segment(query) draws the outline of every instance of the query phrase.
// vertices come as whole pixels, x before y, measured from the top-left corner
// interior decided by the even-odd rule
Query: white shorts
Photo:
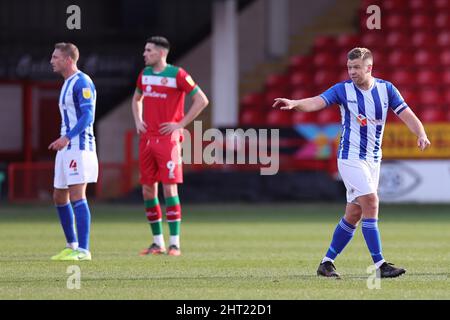
[[[68,150],[66,148],[57,152],[55,161],[54,182],[54,188],[59,189],[66,189],[71,185],[97,182],[98,174],[98,159],[95,151],[75,150]]]
[[[377,192],[379,182],[380,170],[380,162],[376,163],[363,160],[348,160],[338,159],[338,169],[347,191],[346,195],[348,203],[353,203],[357,204],[359,203],[355,200],[360,196]]]

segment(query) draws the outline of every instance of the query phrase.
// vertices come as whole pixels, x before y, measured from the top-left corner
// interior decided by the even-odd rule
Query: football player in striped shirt
[[[166,253],[166,249],[162,229],[162,215],[158,197],[158,183],[162,182],[166,208],[166,216],[169,227],[170,236],[168,254],[172,256],[180,256],[180,237],[181,209],[177,185],[183,181],[182,172],[181,144],[183,136],[183,128],[193,121],[208,104],[208,100],[206,96],[188,73],[184,69],[167,63],[166,59],[170,49],[170,45],[167,38],[156,36],[148,39],[143,52],[146,67],[139,74],[132,102],[132,110],[137,132],[140,137],[139,152],[140,176],[147,219],[150,225],[153,236],[153,242],[149,247],[141,251],[141,255],[154,255]],[[192,104],[188,112],[184,115],[184,103],[186,94],[192,98]]]
[[[62,121],[61,126],[60,137],[49,145],[49,149],[57,151],[55,162],[54,181],[54,200],[67,243],[65,248],[59,253],[50,259],[55,260],[91,260],[91,254],[89,248],[89,243],[91,216],[89,207],[86,197],[86,190],[87,184],[97,182],[98,172],[98,162],[96,152],[96,146],[93,127],[96,101],[96,90],[93,82],[88,75],[78,70],[77,65],[79,54],[78,48],[74,44],[68,43],[56,43],[50,62],[54,72],[59,73],[65,79],[59,98],[59,107]]]
[[[373,261],[381,277],[396,277],[406,272],[404,268],[398,268],[385,261],[382,251],[381,240],[377,222],[378,218],[379,201],[377,192],[382,154],[381,144],[388,111],[392,111],[400,118],[417,137],[417,146],[421,151],[431,145],[421,122],[407,104],[391,82],[372,77],[373,57],[369,49],[363,48],[354,48],[348,54],[347,66],[350,80],[338,83],[327,90],[319,96],[298,100],[291,100],[283,98],[275,99],[274,107],[280,106],[284,110],[294,109],[299,111],[308,112],[316,111],[337,103],[340,107],[343,128],[338,153],[338,169],[347,190],[347,204],[344,217],[339,222],[334,232],[330,246],[317,271],[318,276],[333,277],[339,277],[333,262],[353,237],[357,225],[362,221],[362,232]]]

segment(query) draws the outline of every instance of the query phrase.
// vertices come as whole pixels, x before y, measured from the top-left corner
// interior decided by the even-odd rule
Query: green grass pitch
[[[183,205],[182,257],[159,256],[139,257],[137,253],[151,242],[150,230],[141,206],[92,204],[91,246],[93,262],[55,262],[49,260],[50,256],[61,250],[65,243],[55,210],[52,206],[13,205],[0,207],[0,299],[207,299],[450,299],[449,267],[450,263],[450,206],[430,205],[381,205],[380,226],[385,259],[407,269],[407,273],[398,279],[382,279],[380,289],[367,289],[367,271],[371,261],[359,226],[355,237],[335,263],[343,279],[339,280],[318,278],[315,271],[329,244],[331,236],[343,210],[344,204],[200,205]],[[81,272],[81,289],[67,289],[67,281],[71,274],[66,271],[70,265],[79,265]],[[168,228],[165,222],[165,234],[167,242]]]

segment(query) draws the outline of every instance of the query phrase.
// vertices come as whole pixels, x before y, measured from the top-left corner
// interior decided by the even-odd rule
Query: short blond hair
[[[366,60],[370,60],[373,64],[373,56],[370,50],[366,48],[358,47],[356,47],[349,51],[347,56],[349,60],[359,59]]]
[[[79,51],[77,47],[74,44],[70,43],[61,42],[55,44],[55,49],[57,49],[61,51],[66,57],[70,57],[75,63],[78,61],[79,57]]]

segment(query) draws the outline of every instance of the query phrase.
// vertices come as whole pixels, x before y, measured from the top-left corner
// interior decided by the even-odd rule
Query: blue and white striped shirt
[[[342,124],[343,129],[338,152],[338,159],[359,159],[377,162],[382,159],[382,154],[381,147],[383,134],[389,107],[398,115],[408,106],[399,92],[392,83],[384,80],[375,78],[374,86],[367,90],[361,90],[350,80],[338,83],[330,88],[320,95],[325,101],[327,105],[338,104],[341,110]]]
[[[96,149],[94,133],[94,120],[96,100],[97,95],[93,81],[87,75],[80,71],[66,79],[62,88],[59,100],[59,107],[62,119],[60,135],[69,137],[70,141],[68,149],[95,151]],[[88,122],[81,123],[80,119]]]

